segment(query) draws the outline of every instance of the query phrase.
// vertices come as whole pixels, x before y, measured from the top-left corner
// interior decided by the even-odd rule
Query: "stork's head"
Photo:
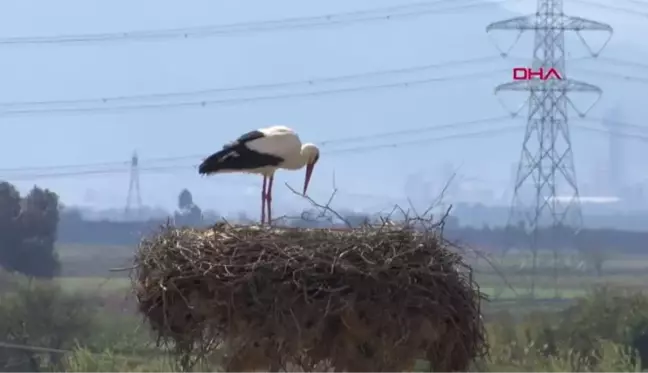
[[[307,190],[312,174],[315,164],[318,162],[320,154],[318,147],[315,144],[307,143],[302,146],[301,154],[305,162],[306,168],[305,182],[304,183],[303,194],[306,195]]]

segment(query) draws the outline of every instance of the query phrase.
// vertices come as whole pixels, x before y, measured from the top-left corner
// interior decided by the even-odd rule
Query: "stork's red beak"
[[[307,190],[312,174],[315,164],[313,163],[311,163],[307,165],[306,170],[304,186],[303,191],[303,195],[306,195]]]

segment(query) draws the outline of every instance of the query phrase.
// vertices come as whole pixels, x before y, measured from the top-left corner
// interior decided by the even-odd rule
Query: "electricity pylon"
[[[515,226],[522,223],[528,235],[533,258],[533,279],[537,270],[537,261],[539,230],[546,227],[552,229],[552,236],[558,232],[558,228],[569,228],[575,234],[582,226],[582,217],[568,121],[568,107],[573,108],[582,118],[598,102],[603,92],[598,86],[567,78],[565,58],[565,31],[575,31],[592,56],[596,58],[611,38],[613,30],[610,25],[578,17],[564,15],[562,0],[538,0],[536,13],[493,23],[488,26],[486,31],[501,30],[517,30],[519,38],[523,32],[533,30],[535,34],[531,67],[533,71],[556,69],[560,74],[562,79],[514,81],[496,86],[495,94],[504,91],[521,91],[529,93],[527,122],[515,184],[508,225]],[[586,30],[609,32],[609,37],[601,49],[594,53],[579,33]],[[569,92],[583,92],[594,93],[597,97],[594,103],[584,111],[579,111],[568,96]],[[531,295],[535,296],[535,280],[531,280]],[[525,198],[525,192],[533,191],[533,198]],[[506,57],[511,48],[501,56]],[[521,109],[510,114],[517,115]],[[558,254],[554,252],[554,262]]]
[[[141,213],[142,207],[142,203],[140,185],[138,156],[136,152],[134,152],[131,159],[130,168],[130,177],[129,186],[126,205],[125,209],[125,213],[126,217],[130,217],[133,209],[133,199],[135,199],[137,214]]]

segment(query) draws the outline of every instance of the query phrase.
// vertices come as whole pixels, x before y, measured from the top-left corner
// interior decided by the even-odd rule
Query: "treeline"
[[[216,222],[217,217],[207,218],[203,215],[201,208],[194,203],[192,195],[189,190],[183,189],[178,196],[178,210],[171,216],[164,220],[134,221],[113,221],[105,220],[101,221],[85,220],[80,212],[74,209],[64,209],[61,213],[58,229],[58,242],[67,243],[97,245],[135,245],[142,237],[153,233],[162,225],[167,224],[197,226]]]
[[[25,195],[21,196],[18,190],[11,184],[4,182],[0,182],[0,269],[22,273],[37,277],[52,277],[58,274],[60,266],[55,250],[57,227],[59,220],[59,203],[57,195],[48,190],[35,187]]]
[[[58,229],[58,243],[98,245],[136,245],[143,236],[155,232],[161,225],[166,224],[167,220],[139,222],[87,221],[77,215],[62,213]],[[628,253],[640,253],[647,252],[648,232],[634,232],[609,229],[583,229],[575,239],[566,229],[541,230],[536,237],[539,247],[548,250],[580,249],[611,250]],[[501,250],[505,248],[513,248],[526,249],[530,240],[524,227],[506,228],[476,228],[460,226],[455,220],[450,222],[444,231],[445,237],[449,240],[487,250]],[[319,220],[311,218],[306,211],[302,219],[294,219],[283,223],[295,227],[314,227],[341,226],[341,224],[334,224],[329,220]],[[201,219],[199,215],[183,220],[184,215],[177,215],[169,220],[177,225],[204,226],[215,223],[215,219],[208,221]],[[361,225],[369,217],[356,214],[350,214],[344,217],[355,225]]]
[[[205,226],[215,223],[219,218],[215,216],[207,216],[193,201],[192,194],[186,189],[179,194],[177,211],[167,219],[142,222],[89,221],[84,219],[79,212],[72,209],[60,208],[58,198],[55,193],[35,187],[24,197],[9,183],[0,183],[0,266],[20,272],[47,277],[55,275],[59,269],[53,247],[55,241],[59,243],[95,245],[136,245],[142,237],[153,233],[162,225],[170,223],[181,226]],[[641,253],[646,251],[648,232],[625,231],[612,229],[583,229],[575,240],[568,230],[559,228],[551,230],[546,229],[539,232],[535,238],[540,248],[551,250],[573,249]],[[462,226],[456,218],[450,217],[446,222],[445,237],[458,243],[488,250],[501,250],[507,248],[526,249],[530,241],[523,226],[504,228],[477,228]],[[323,216],[318,210],[303,211],[299,218],[288,220],[281,223],[295,227],[318,227],[345,226],[329,216]],[[363,214],[340,211],[347,222],[356,226],[366,223],[371,217]],[[241,213],[236,223],[250,223],[248,219]]]

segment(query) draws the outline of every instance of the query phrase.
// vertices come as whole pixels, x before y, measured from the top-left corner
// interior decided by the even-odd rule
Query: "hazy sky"
[[[198,38],[68,45],[0,46],[0,102],[63,100],[184,91],[312,79],[498,55],[484,30],[487,23],[534,11],[535,1],[511,1],[503,5],[470,8],[397,20],[333,27]],[[254,102],[237,105],[76,115],[46,115],[0,118],[5,133],[0,168],[38,167],[127,160],[135,148],[140,154],[142,167],[147,167],[146,159],[211,153],[244,131],[278,123],[298,129],[304,141],[312,142],[507,115],[493,95],[494,85],[510,80],[510,67],[526,63],[520,58],[446,67],[428,72],[350,82],[345,87],[483,72],[478,76],[398,89]],[[348,148],[429,138],[518,124],[520,129],[504,134],[430,142],[426,144],[327,155],[326,145],[313,181],[313,197],[322,199],[330,193],[333,173],[341,193],[349,202],[352,196],[364,206],[380,206],[404,195],[406,178],[416,173],[433,185],[442,183],[442,167],[450,163],[464,174],[491,186],[508,187],[511,164],[519,158],[524,118],[511,121],[486,123],[462,129],[423,132],[412,135],[345,144]],[[220,0],[59,1],[7,0],[0,3],[0,37],[41,36],[174,28],[282,19],[407,4],[406,0],[330,0],[325,2]],[[187,165],[187,171],[163,174],[142,173],[140,180],[145,204],[173,207],[180,188],[189,187],[199,205],[226,210],[257,208],[261,181],[253,176],[222,176],[204,180],[189,167],[200,162],[200,158],[181,162],[148,165]],[[591,115],[601,116],[614,105],[621,105],[624,121],[640,124],[648,114],[648,107],[641,105],[647,92],[648,68],[635,68],[604,61],[578,61],[568,66],[570,77],[600,85],[607,92]],[[566,0],[565,12],[610,23],[616,32],[603,56],[642,63],[648,56],[648,17],[648,6],[621,0],[605,3],[635,11],[624,13]],[[36,184],[54,189],[66,203],[99,206],[124,206],[129,174],[125,173],[77,177],[21,179],[16,172],[0,175],[24,189]],[[590,178],[592,164],[606,160],[606,138],[599,134],[574,130],[574,144],[580,180]],[[303,172],[278,175],[275,197],[276,209],[301,203],[283,187],[283,182],[301,183]],[[646,143],[628,141],[629,170],[640,163],[640,155],[647,156]],[[530,57],[531,33],[522,38],[513,52],[517,57]],[[608,77],[603,72],[645,77],[644,83]],[[567,40],[574,58],[586,55],[573,37]],[[248,91],[247,96],[268,95],[278,91]],[[514,34],[493,36],[504,45]],[[239,97],[238,93],[205,98]],[[457,5],[475,2],[456,0]],[[588,33],[585,39],[598,41]],[[591,127],[597,123],[581,122]]]

